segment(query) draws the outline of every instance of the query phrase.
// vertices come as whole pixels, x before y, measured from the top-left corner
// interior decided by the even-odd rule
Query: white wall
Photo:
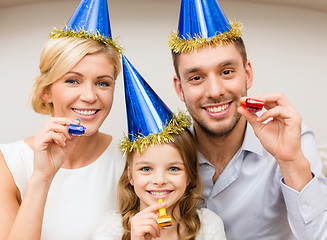
[[[258,94],[276,91],[283,91],[301,114],[304,122],[310,126],[316,134],[318,145],[327,145],[327,129],[326,125],[327,109],[326,104],[327,80],[326,76],[327,66],[327,48],[326,44],[327,34],[327,13],[290,7],[232,1],[221,1],[221,5],[229,19],[238,18],[244,25],[244,38],[255,75],[255,83],[249,94]],[[1,110],[0,143],[11,142],[34,134],[48,117],[35,114],[28,103],[28,97],[32,82],[38,71],[38,63],[40,52],[50,30],[54,27],[63,27],[77,7],[79,0],[75,1],[31,4],[22,6],[0,9],[0,106]],[[183,103],[179,101],[173,89],[172,81],[173,69],[171,62],[170,52],[166,44],[169,33],[177,28],[180,1],[174,0],[157,1],[149,0],[108,0],[112,30],[113,36],[120,36],[120,43],[124,46],[126,55],[132,63],[172,110],[185,109]],[[122,75],[118,77],[113,110],[101,129],[120,138],[126,127],[125,105],[124,101]]]

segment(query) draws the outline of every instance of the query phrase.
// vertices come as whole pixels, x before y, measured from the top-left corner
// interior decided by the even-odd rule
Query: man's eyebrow
[[[185,75],[197,72],[201,71],[200,70],[200,68],[195,67],[193,68],[187,69],[182,73]]]
[[[229,60],[226,60],[218,64],[220,65],[217,66],[222,67],[228,66],[231,65],[237,65],[237,61],[231,59],[227,59]]]

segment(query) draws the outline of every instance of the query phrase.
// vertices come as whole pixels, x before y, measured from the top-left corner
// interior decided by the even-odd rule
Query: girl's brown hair
[[[195,239],[196,235],[200,228],[200,220],[196,210],[196,207],[200,200],[204,201],[201,196],[202,190],[202,185],[198,171],[197,150],[193,137],[189,130],[187,129],[181,134],[172,134],[173,141],[167,144],[169,144],[177,149],[182,157],[186,173],[189,183],[182,198],[178,201],[173,209],[173,213],[176,207],[179,203],[179,212],[180,218],[177,222],[177,227],[179,239],[188,240]],[[127,154],[125,167],[118,185],[118,199],[120,212],[123,218],[122,223],[124,229],[124,233],[121,240],[131,240],[131,228],[130,221],[133,216],[140,211],[140,201],[134,190],[134,189],[130,182],[128,174],[128,169],[132,164],[133,156],[135,151]],[[176,220],[176,215],[172,217]]]

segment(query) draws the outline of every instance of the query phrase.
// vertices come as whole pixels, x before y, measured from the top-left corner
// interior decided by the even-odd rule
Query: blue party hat
[[[50,38],[69,37],[76,37],[90,39],[100,42],[104,44],[112,44],[120,54],[122,50],[112,38],[110,24],[107,0],[82,0],[74,13],[67,24],[63,29],[59,30],[55,28],[53,30],[50,34]]]
[[[179,134],[190,125],[190,118],[180,112],[177,116],[171,112],[171,111],[128,60],[126,56],[122,55],[125,96],[127,117],[128,121],[128,136],[123,138],[120,145],[120,149],[125,153],[137,150],[140,154],[147,146],[170,142],[173,138],[169,134]]]
[[[172,51],[176,53],[195,51],[207,45],[215,46],[223,44],[229,43],[242,36],[241,28],[241,24],[236,21],[230,23],[223,12],[216,0],[182,0],[180,12],[178,31],[172,33],[168,44]]]

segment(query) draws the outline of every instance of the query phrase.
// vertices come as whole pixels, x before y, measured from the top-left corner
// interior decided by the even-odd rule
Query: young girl
[[[196,207],[201,199],[202,186],[198,171],[197,151],[192,135],[187,128],[190,122],[188,118],[182,114],[176,116],[171,113],[172,119],[157,121],[161,123],[169,122],[162,130],[146,135],[139,131],[142,127],[138,127],[138,137],[131,139],[129,143],[122,141],[122,149],[127,153],[126,164],[118,185],[118,198],[120,211],[108,213],[104,222],[94,236],[94,240],[115,239],[131,240],[156,239],[216,239],[225,239],[224,227],[220,218],[208,209],[197,210]],[[159,229],[157,221],[159,216],[158,209],[165,207],[167,214],[172,217],[172,226]],[[128,62],[123,55],[123,62],[125,82],[125,89],[127,89],[125,66]],[[157,108],[157,111],[162,112],[158,107],[162,103],[159,98],[150,109]],[[144,121],[139,121],[140,124],[147,126],[152,118],[147,117]],[[131,134],[131,127],[136,125],[130,123],[136,117],[129,116],[129,131]],[[134,92],[151,92],[149,88],[142,91],[131,91]],[[149,101],[145,104],[139,103],[134,105],[148,106]],[[158,203],[158,199],[163,199],[164,203]],[[140,117],[146,114],[135,114]],[[162,115],[168,117],[170,113]],[[141,99],[132,96],[133,99]],[[141,85],[146,83],[141,81]],[[129,99],[126,99],[128,105]],[[132,74],[136,76],[140,74]]]

